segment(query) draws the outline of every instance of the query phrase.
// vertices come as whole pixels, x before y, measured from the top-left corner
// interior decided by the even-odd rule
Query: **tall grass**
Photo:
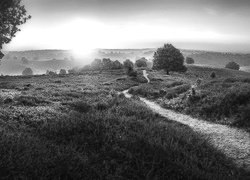
[[[181,98],[174,101],[165,101],[165,103],[162,103],[164,107],[173,109],[189,114],[195,115],[211,121],[216,121],[227,124],[234,125],[239,127],[248,128],[250,127],[250,117],[248,111],[249,111],[250,99],[250,82],[249,78],[237,78],[222,78],[205,82],[197,90],[197,94],[181,99]]]
[[[230,161],[221,154],[209,146],[207,142],[189,128],[185,126],[168,122],[163,118],[148,109],[138,101],[125,99],[123,96],[119,97],[108,97],[104,99],[100,97],[96,104],[84,101],[75,103],[68,104],[68,112],[62,113],[51,111],[54,115],[45,119],[35,119],[24,117],[18,121],[12,120],[1,121],[0,152],[0,176],[4,179],[12,179],[16,178],[23,179],[228,179],[237,178],[241,175],[233,166]],[[106,108],[102,109],[98,109],[98,105],[99,101],[105,102]],[[88,111],[82,110],[82,107],[87,107]],[[163,124],[158,122],[167,122]]]
[[[237,179],[244,176],[243,171],[234,167],[230,160],[209,145],[206,140],[186,126],[172,122],[154,113],[139,101],[135,99],[128,100],[122,95],[117,96],[109,90],[122,90],[139,83],[121,75],[119,82],[116,75],[104,74],[106,75],[53,77],[49,79],[44,77],[34,77],[21,81],[14,79],[16,86],[22,88],[24,84],[32,84],[33,88],[22,90],[20,94],[16,94],[12,102],[4,103],[5,97],[1,96],[0,111],[0,179]],[[103,84],[108,81],[109,86]],[[59,80],[63,83],[54,83]]]

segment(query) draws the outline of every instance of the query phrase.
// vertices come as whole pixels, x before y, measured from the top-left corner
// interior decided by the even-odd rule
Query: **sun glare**
[[[70,39],[70,47],[76,57],[81,58],[86,57],[92,53],[95,48],[99,45],[100,39],[98,31],[100,31],[102,24],[99,23],[95,21],[83,19],[74,19],[76,20],[72,21],[70,25],[68,25],[68,32],[71,32]]]
[[[93,51],[93,49],[88,47],[82,47],[84,46],[80,47],[81,46],[77,47],[72,50],[75,57],[80,58],[86,57],[92,53]]]

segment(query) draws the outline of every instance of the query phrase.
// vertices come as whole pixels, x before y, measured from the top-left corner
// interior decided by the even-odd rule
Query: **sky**
[[[22,0],[22,3],[32,17],[27,23],[21,26],[21,30],[12,41],[10,44],[4,46],[5,50],[53,49],[69,49],[79,51],[87,51],[93,48],[154,48],[162,46],[165,43],[170,43],[179,48],[217,51],[228,52],[250,52],[250,0]]]

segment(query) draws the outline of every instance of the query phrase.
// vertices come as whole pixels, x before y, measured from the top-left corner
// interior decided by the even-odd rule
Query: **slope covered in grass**
[[[168,76],[162,71],[151,71],[149,77],[152,81],[148,84],[142,84],[137,87],[131,88],[129,92],[135,95],[139,95],[156,101],[166,108],[172,109],[186,114],[190,114],[196,117],[200,117],[203,119],[215,122],[231,125],[248,129],[250,126],[250,73],[222,68],[217,68],[193,66],[189,65],[187,72],[182,74],[174,73]],[[215,73],[215,78],[210,77],[211,73]],[[197,84],[197,80],[200,80],[200,84]],[[193,87],[193,93],[191,88],[191,87]]]
[[[230,160],[214,149],[198,134],[186,126],[171,122],[164,118],[154,113],[139,101],[127,99],[120,95],[115,95],[114,89],[121,90],[138,83],[124,77],[111,74],[52,77],[41,76],[22,79],[18,77],[5,79],[7,89],[1,89],[0,114],[0,176],[4,179],[11,179],[15,178],[24,179],[236,179],[242,176],[241,171],[233,166]]]

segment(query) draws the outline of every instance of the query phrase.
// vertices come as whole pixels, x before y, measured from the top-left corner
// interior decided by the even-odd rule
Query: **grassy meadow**
[[[244,171],[235,167],[222,153],[212,148],[202,136],[193,131],[187,126],[171,121],[156,114],[135,98],[126,99],[123,94],[117,95],[117,92],[136,86],[142,87],[147,86],[140,71],[138,78],[129,78],[121,71],[97,71],[78,75],[72,75],[12,77],[0,77],[0,179],[7,179],[239,179],[244,177]],[[172,80],[164,81],[169,78],[155,72],[149,72],[152,83],[148,84],[154,92],[146,95],[151,98],[162,98],[166,91],[157,94],[155,88],[159,87],[164,88],[168,86],[173,92],[184,93],[190,88],[190,83],[186,82],[182,75],[174,75]],[[207,84],[202,83],[202,87]]]
[[[133,94],[142,96],[158,102],[163,107],[174,110],[210,121],[243,128],[249,130],[250,126],[250,115],[249,111],[250,107],[250,74],[246,72],[241,71],[217,68],[193,66],[189,64],[187,73],[178,74],[180,73],[173,73],[168,77],[164,71],[149,71],[149,79],[152,81],[148,84],[144,84],[131,88],[129,92]],[[216,73],[214,79],[210,76],[212,72]],[[193,88],[195,92],[192,92],[192,86]],[[201,82],[197,84],[197,80]]]

